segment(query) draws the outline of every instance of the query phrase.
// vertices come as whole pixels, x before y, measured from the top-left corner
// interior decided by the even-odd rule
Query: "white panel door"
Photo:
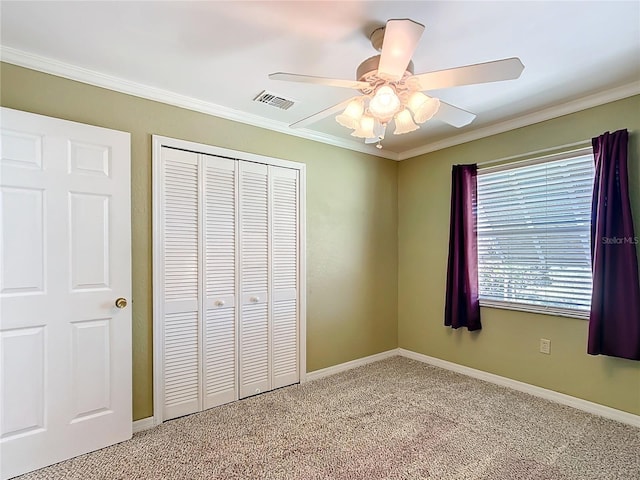
[[[269,223],[268,200],[268,165],[248,162],[239,162],[239,178],[240,270],[240,297],[241,306],[239,322],[239,397],[242,398],[270,390],[269,358],[270,344],[270,334],[268,313],[269,265]]]
[[[298,170],[273,166],[269,166],[270,193],[272,221],[271,220],[272,276],[272,323],[272,353],[271,358],[272,388],[278,388],[299,382],[299,298],[298,294],[299,274],[299,207]]]
[[[203,342],[204,409],[223,404],[237,399],[237,383],[236,366],[237,360],[236,305],[237,263],[236,254],[237,224],[236,220],[237,190],[236,160],[207,155],[200,155],[204,173],[204,203],[203,207],[204,243],[203,249],[205,278],[205,298],[203,334]]]
[[[121,309],[116,307],[116,298],[131,299],[130,236],[130,134],[2,108],[1,112],[0,209],[0,474],[5,479],[131,438],[131,308],[120,302]]]
[[[201,410],[200,397],[199,322],[199,208],[199,177],[198,154],[174,149],[162,148],[162,216],[160,229],[164,232],[162,250],[163,260],[162,285],[155,286],[164,290],[163,319],[163,356],[164,384],[163,395],[164,419],[174,418]]]

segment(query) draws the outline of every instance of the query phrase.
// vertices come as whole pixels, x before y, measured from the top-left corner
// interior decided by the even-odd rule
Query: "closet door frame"
[[[299,382],[303,384],[306,380],[306,164],[244,152],[157,135],[152,135],[152,226],[153,302],[153,424],[158,425],[164,422],[163,412],[164,372],[163,363],[164,353],[163,349],[164,335],[163,325],[164,311],[164,280],[162,276],[164,260],[162,249],[164,238],[161,230],[162,196],[162,148],[165,147],[193,152],[197,154],[205,154],[291,169],[298,171],[299,197],[298,254],[298,317],[299,321],[298,350]]]

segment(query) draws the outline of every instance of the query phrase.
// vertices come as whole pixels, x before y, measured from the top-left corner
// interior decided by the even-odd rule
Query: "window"
[[[591,148],[572,153],[509,165],[480,169],[478,175],[478,240],[480,305],[582,317],[587,316],[590,306],[592,281],[591,272],[590,241],[591,200],[594,177],[594,166]]]

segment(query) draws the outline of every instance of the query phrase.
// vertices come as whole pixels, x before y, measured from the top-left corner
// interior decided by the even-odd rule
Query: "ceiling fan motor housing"
[[[358,81],[362,81],[369,82],[373,76],[377,77],[377,73],[381,56],[382,55],[377,55],[364,60],[358,67],[356,73],[356,77]],[[412,61],[410,61],[406,69],[405,75],[413,75],[414,71],[414,66]]]
[[[387,26],[381,26],[373,31],[369,37],[372,45],[376,50],[381,52],[383,44],[385,31]]]

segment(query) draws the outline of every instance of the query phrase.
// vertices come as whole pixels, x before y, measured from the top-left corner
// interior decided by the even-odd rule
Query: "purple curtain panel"
[[[591,245],[593,280],[592,300],[589,324],[588,353],[594,355],[606,355],[636,360],[640,360],[640,287],[636,246],[638,239],[634,234],[634,230],[629,196],[627,164],[628,136],[627,129],[612,133],[608,132],[592,140],[595,163],[595,178],[592,202]]]
[[[445,326],[450,326],[454,328],[466,327],[470,330],[481,330],[478,277],[477,230],[477,165],[472,165],[454,165],[452,171],[452,181],[449,248],[445,312]]]

